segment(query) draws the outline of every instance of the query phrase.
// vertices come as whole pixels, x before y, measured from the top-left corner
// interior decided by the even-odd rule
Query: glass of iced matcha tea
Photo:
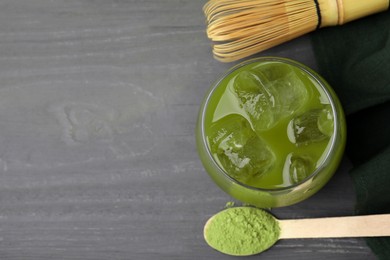
[[[201,107],[196,132],[197,144],[200,157],[205,169],[216,183],[226,192],[240,201],[264,208],[287,206],[301,201],[311,196],[327,183],[336,170],[341,160],[345,145],[346,137],[345,118],[339,101],[334,92],[324,79],[311,69],[293,60],[274,57],[264,57],[246,61],[232,68],[215,83],[207,94]]]

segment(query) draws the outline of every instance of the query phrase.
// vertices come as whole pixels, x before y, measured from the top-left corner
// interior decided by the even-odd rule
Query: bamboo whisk
[[[322,27],[340,25],[359,18],[388,9],[390,0],[209,0],[204,6],[203,10],[207,21],[207,35],[213,42],[213,53],[215,58],[224,62],[231,62],[254,54],[308,33]]]

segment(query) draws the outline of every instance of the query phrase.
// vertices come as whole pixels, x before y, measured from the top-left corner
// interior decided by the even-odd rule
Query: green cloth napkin
[[[319,72],[332,86],[340,98],[347,116],[348,139],[345,153],[354,165],[350,173],[353,179],[357,196],[356,215],[390,213],[390,11],[370,16],[339,27],[323,28],[311,34],[314,50],[319,67]],[[367,243],[379,259],[390,259],[390,237],[382,238],[366,238]]]

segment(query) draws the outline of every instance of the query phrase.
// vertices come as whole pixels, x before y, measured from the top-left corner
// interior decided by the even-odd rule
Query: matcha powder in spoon
[[[269,248],[278,240],[280,232],[278,221],[270,214],[263,210],[250,207],[235,207],[224,210],[210,218],[207,222],[204,229],[204,236],[207,243],[213,248],[225,254],[241,256],[256,254],[261,252]]]

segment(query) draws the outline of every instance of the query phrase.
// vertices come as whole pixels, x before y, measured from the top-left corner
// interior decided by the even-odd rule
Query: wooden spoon
[[[373,237],[390,236],[390,214],[381,214],[377,215],[350,216],[340,217],[318,218],[290,220],[278,220],[281,231],[279,239],[311,238],[334,238],[357,237]]]
[[[269,248],[280,239],[324,238],[368,237],[390,236],[390,214],[355,216],[336,217],[284,220],[279,220],[270,214],[263,210],[250,207],[232,207],[224,210],[211,217],[204,226],[204,236],[206,241],[210,246],[219,251],[226,254],[240,256],[257,254]],[[241,233],[235,228],[227,228],[227,225],[234,225],[234,220],[229,220],[229,223],[223,223],[215,220],[219,214],[224,214],[236,209],[241,209],[243,213],[254,214],[259,213],[267,215],[272,218],[279,225],[280,231],[279,236],[272,236],[271,241],[268,240],[267,245],[261,249],[247,250],[240,251],[240,248],[246,247],[242,240],[237,242],[241,243],[236,251],[225,250],[223,246],[219,246],[210,238],[214,237],[208,232],[215,232],[216,228],[220,228],[225,235],[234,238],[241,236],[233,232]],[[260,218],[247,217],[244,226],[248,227],[255,224],[250,222],[259,222]],[[266,239],[259,238],[256,242],[260,243]],[[267,228],[268,223],[263,223],[265,228]]]

